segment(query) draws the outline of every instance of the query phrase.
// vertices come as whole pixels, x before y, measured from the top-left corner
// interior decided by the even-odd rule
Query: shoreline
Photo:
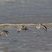
[[[15,28],[19,27],[19,28],[23,25],[24,25],[28,27],[34,27],[35,29],[36,25],[40,24],[39,23],[33,24],[12,24],[6,23],[4,24],[0,24],[0,28],[6,28],[15,27],[13,28],[17,27]],[[52,28],[52,23],[41,23],[46,26],[48,27],[46,28]]]

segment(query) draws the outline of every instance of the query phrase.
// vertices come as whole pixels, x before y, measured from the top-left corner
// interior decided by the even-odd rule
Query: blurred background
[[[52,22],[52,0],[0,0],[0,23],[45,23]]]

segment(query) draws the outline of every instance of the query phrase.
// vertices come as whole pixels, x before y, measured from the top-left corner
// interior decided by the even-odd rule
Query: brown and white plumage
[[[6,38],[9,32],[6,30],[2,30],[4,31],[0,31],[0,36],[4,36],[5,34]]]
[[[22,25],[18,30],[17,28],[17,32],[20,32],[22,30],[28,30],[28,28],[24,25]]]
[[[36,29],[41,29],[42,28],[46,31],[47,31],[47,27],[46,26],[42,24],[38,24],[36,27]]]

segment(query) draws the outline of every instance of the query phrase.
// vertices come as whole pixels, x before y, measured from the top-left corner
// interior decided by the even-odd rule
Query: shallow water
[[[8,37],[2,36],[0,38],[0,46],[3,47],[7,47],[8,48],[8,52],[35,52],[33,51],[38,52],[48,52],[46,51],[51,52],[52,50],[52,29],[48,29],[46,33],[44,30],[40,29],[41,30],[34,29],[25,31],[17,32],[15,28],[12,29],[7,29],[9,32]],[[0,48],[0,50],[1,50],[1,49]],[[3,50],[3,49],[2,48],[2,50]]]

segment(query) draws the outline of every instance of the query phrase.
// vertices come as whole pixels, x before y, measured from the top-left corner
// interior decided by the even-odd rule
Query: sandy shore
[[[39,25],[37,24],[9,24],[5,23],[7,24],[0,24],[0,28],[5,28],[16,27],[16,28],[19,27],[19,28],[23,25],[27,26],[28,27],[34,27],[35,29],[36,25]],[[46,28],[52,28],[52,23],[42,23],[48,27]]]

